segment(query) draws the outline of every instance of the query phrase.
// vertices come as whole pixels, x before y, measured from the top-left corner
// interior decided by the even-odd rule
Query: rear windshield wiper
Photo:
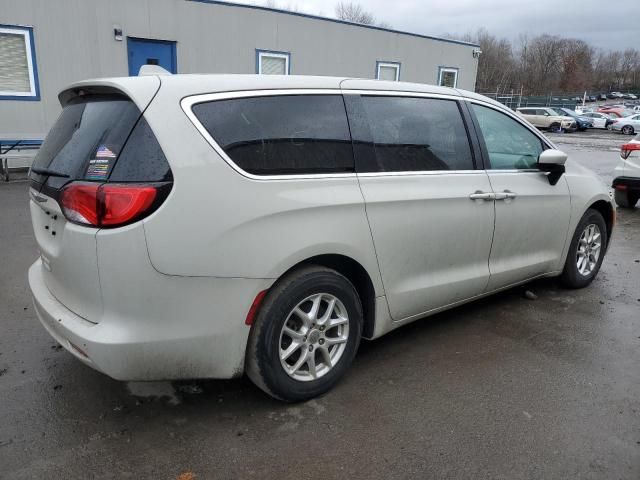
[[[31,171],[37,174],[44,175],[52,177],[68,178],[71,177],[67,174],[50,169],[44,168],[33,167],[32,166]]]

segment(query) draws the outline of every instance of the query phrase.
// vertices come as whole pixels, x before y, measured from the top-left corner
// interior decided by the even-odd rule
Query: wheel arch
[[[292,266],[279,277],[280,278],[299,268],[310,265],[319,265],[336,271],[347,278],[354,286],[361,300],[363,311],[363,329],[362,336],[365,338],[372,338],[375,330],[375,315],[376,295],[373,282],[369,273],[359,262],[348,256],[339,254],[320,254],[301,261]]]
[[[597,200],[589,205],[587,209],[592,209],[598,211],[603,216],[607,230],[607,240],[606,249],[608,249],[613,228],[615,224],[615,209],[611,203],[604,200]]]

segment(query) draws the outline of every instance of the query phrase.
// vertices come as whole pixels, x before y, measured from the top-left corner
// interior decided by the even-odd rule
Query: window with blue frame
[[[376,64],[376,79],[382,80],[393,81],[400,81],[400,63],[394,62],[378,61]]]
[[[456,88],[457,86],[457,82],[459,69],[455,67],[439,67],[438,76],[438,85],[447,87]]]
[[[39,100],[39,88],[32,27],[0,25],[0,66],[0,100]]]
[[[265,50],[256,50],[256,73],[268,75],[290,75],[290,58],[291,56],[289,52],[281,52]]]

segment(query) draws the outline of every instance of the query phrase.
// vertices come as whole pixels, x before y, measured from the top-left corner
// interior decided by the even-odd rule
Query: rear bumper
[[[165,380],[199,378],[231,378],[243,374],[245,352],[249,329],[244,323],[247,312],[256,292],[264,287],[264,281],[243,279],[191,279],[183,288],[178,285],[182,279],[178,278],[170,292],[159,290],[157,295],[165,297],[169,294],[175,305],[184,305],[184,315],[178,316],[170,311],[163,317],[153,307],[153,298],[139,298],[154,312],[153,319],[132,316],[127,318],[107,314],[97,323],[92,323],[71,312],[50,293],[44,281],[40,259],[29,268],[29,282],[33,295],[35,310],[40,321],[53,338],[83,363],[118,380]],[[201,305],[194,305],[194,297],[188,292],[194,288],[192,281],[202,282],[209,295],[200,297]]]
[[[612,188],[617,189],[631,191],[636,192],[640,192],[640,178],[634,177],[630,177],[620,176],[622,177],[617,177],[613,180],[612,184]]]

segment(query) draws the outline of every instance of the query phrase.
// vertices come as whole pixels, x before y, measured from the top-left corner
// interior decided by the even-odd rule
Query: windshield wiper
[[[37,174],[44,175],[51,177],[69,178],[70,176],[67,174],[53,170],[45,168],[31,167],[31,171]]]

